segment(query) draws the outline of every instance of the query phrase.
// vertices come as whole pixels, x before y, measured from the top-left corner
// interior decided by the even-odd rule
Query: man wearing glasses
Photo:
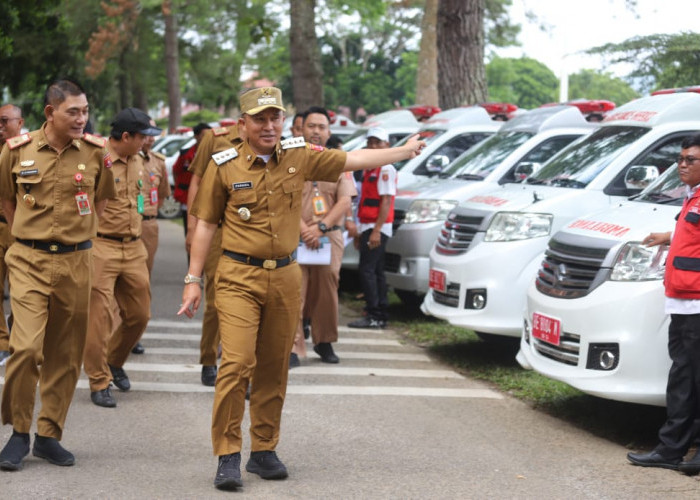
[[[686,186],[687,194],[673,232],[651,233],[642,242],[648,246],[671,243],[666,263],[664,282],[666,299],[665,310],[670,317],[668,349],[672,364],[669,372],[666,395],[667,405],[667,419],[659,431],[659,444],[650,453],[628,453],[628,460],[635,465],[679,470],[690,475],[700,474],[700,448],[690,460],[684,460],[684,456],[696,439],[698,430],[695,423],[700,416],[700,133],[683,140],[678,161],[678,172],[680,179]]]
[[[9,348],[9,330],[5,317],[3,303],[4,289],[7,273],[7,268],[5,262],[5,254],[12,242],[12,239],[5,215],[0,205],[0,365],[4,365],[10,355]],[[24,122],[21,108],[12,104],[5,104],[0,109],[0,153],[5,145],[5,141],[13,137],[20,135]]]

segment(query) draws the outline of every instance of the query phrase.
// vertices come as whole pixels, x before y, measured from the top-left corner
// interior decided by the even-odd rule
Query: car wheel
[[[181,213],[181,204],[171,196],[166,198],[161,206],[158,211],[159,217],[166,219],[170,219],[178,217]]]

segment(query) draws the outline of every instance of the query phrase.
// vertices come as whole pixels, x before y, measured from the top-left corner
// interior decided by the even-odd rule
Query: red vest
[[[374,169],[365,171],[363,177],[361,195],[358,211],[358,218],[361,223],[371,223],[376,222],[379,212],[381,197],[378,192],[377,183],[381,174],[381,167]],[[394,219],[394,198],[392,195],[391,200],[390,209],[387,217],[384,223],[391,223]]]
[[[185,153],[180,155],[172,167],[175,185],[173,196],[177,201],[183,204],[187,203],[188,190],[192,175],[188,170],[189,166],[195,155],[197,147],[196,143]]]
[[[674,298],[687,299],[700,299],[700,191],[697,191],[690,199],[686,200],[678,217],[667,259],[664,282],[665,286],[666,296]]]

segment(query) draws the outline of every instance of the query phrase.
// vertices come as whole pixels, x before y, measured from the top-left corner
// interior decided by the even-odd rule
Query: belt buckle
[[[269,270],[273,270],[276,269],[277,265],[277,261],[275,260],[264,260],[263,265],[262,267]]]
[[[53,244],[49,245],[49,251],[52,252],[58,252],[59,247],[58,246],[57,244]]]
[[[131,242],[133,238],[134,237],[129,236],[127,237],[125,237],[121,240],[125,243]]]

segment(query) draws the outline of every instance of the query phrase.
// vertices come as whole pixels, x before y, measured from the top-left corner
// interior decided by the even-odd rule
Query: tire
[[[171,196],[166,198],[161,206],[158,211],[159,218],[172,219],[180,216],[181,212],[181,204]]]

